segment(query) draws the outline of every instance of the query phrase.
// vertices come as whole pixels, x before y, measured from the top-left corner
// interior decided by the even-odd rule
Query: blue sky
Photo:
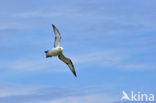
[[[154,82],[156,79],[156,35],[156,13],[155,0],[125,0],[74,0],[56,0],[58,1],[50,0],[5,0],[1,0],[0,3],[0,58],[0,102],[11,103],[65,103],[69,102],[76,103],[96,103],[94,102],[103,103],[115,103],[119,101],[122,95],[122,91],[132,91],[147,93],[154,93],[156,96],[156,83]],[[54,36],[51,24],[55,24],[62,36],[61,42],[61,46],[64,47],[64,55],[71,58],[74,64],[78,76],[76,79],[66,65],[56,57],[46,59],[45,56],[44,51],[53,48]]]

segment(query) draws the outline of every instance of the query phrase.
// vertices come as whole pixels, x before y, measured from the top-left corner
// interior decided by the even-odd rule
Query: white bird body
[[[54,48],[50,49],[52,50],[47,51],[46,56],[47,57],[57,56],[63,51],[63,47],[56,47]]]
[[[46,55],[46,58],[56,56],[58,56],[59,59],[68,65],[68,66],[75,76],[76,77],[77,76],[75,71],[74,66],[70,58],[65,57],[63,54],[63,47],[59,46],[61,38],[61,36],[58,30],[55,26],[55,25],[52,24],[52,25],[54,32],[55,35],[54,48],[53,48],[49,50],[45,51]]]

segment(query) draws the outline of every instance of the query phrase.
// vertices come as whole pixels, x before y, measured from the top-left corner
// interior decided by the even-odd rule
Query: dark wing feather
[[[72,63],[71,59],[66,57],[61,53],[58,57],[59,59],[68,65],[68,66],[75,76],[76,77],[77,77],[74,67],[73,63]]]
[[[61,36],[58,29],[56,28],[54,24],[52,24],[53,29],[55,36],[54,47],[58,47],[60,42]]]

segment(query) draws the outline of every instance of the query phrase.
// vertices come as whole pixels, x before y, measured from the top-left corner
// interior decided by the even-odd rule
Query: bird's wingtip
[[[77,76],[76,72],[73,72],[74,76],[77,77]]]

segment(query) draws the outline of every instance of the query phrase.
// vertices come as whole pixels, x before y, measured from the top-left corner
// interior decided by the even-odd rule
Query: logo
[[[131,92],[129,96],[125,91],[122,92],[123,96],[121,97],[121,101],[154,101],[154,94],[149,94],[138,92],[136,93],[132,91]]]

